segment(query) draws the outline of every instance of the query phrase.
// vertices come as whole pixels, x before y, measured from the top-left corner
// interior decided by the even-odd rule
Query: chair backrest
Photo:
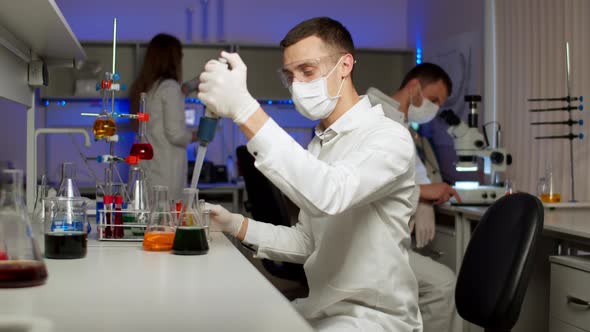
[[[236,150],[236,154],[238,163],[238,167],[244,179],[245,187],[248,197],[249,211],[255,220],[278,225],[290,226],[290,218],[286,199],[277,187],[268,180],[254,165],[255,159],[247,150],[246,146],[239,146]]]
[[[455,299],[458,312],[464,319],[487,329],[510,330],[517,322],[529,279],[532,272],[536,242],[542,232],[544,213],[542,203],[534,196],[524,193],[518,193],[499,198],[486,212],[474,231],[465,253],[458,277],[455,294]]]

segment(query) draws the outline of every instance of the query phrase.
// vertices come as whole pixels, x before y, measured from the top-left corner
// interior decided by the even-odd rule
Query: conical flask
[[[133,165],[130,167],[130,171],[128,179],[128,195],[129,199],[128,208],[132,210],[139,211],[144,211],[148,212],[150,209],[149,190],[148,183],[144,170],[138,165]],[[148,222],[145,219],[144,222]]]
[[[130,155],[138,158],[141,160],[151,160],[153,157],[153,148],[148,140],[146,135],[147,131],[147,122],[149,121],[149,117],[147,114],[147,94],[143,91],[140,96],[140,110],[138,119],[139,123],[139,126],[136,138],[130,150]]]
[[[201,213],[198,196],[198,190],[194,188],[185,188],[183,191],[183,203],[179,219],[179,225],[176,230],[173,246],[173,253],[181,255],[200,255],[205,254],[209,251],[206,229]]]
[[[57,193],[57,197],[70,197],[68,198],[77,197],[81,197],[80,193],[76,183],[76,164],[68,162],[64,162],[62,165],[62,176],[58,192]]]
[[[0,194],[0,288],[25,287],[40,285],[44,283],[47,278],[47,271],[31,228],[23,197],[23,174],[21,170],[2,170],[0,174],[1,189]]]
[[[170,203],[168,199],[168,186],[153,186],[153,197],[154,197],[152,209],[150,211],[149,221],[144,235],[143,246],[144,250],[151,251],[168,251],[172,249],[176,225],[172,216]]]

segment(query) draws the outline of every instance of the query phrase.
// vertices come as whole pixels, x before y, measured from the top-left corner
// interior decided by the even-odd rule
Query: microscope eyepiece
[[[454,126],[459,125],[461,121],[459,117],[454,113],[452,109],[448,109],[441,111],[439,116],[450,126]]]

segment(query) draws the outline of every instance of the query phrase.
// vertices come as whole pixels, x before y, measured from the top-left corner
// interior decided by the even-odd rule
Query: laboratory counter
[[[558,204],[545,204],[544,213],[544,233],[548,235],[573,241],[580,241],[585,243],[590,241],[590,222],[588,222],[590,214],[590,205],[583,203],[578,204],[562,203]],[[465,221],[472,222],[479,221],[486,211],[488,207],[480,206],[465,206],[444,204],[437,207],[437,211],[444,214],[455,215],[460,215]]]
[[[89,241],[87,256],[83,259],[63,260],[45,259],[49,277],[45,285],[30,288],[12,289],[0,289],[0,318],[21,315],[45,318],[53,322],[55,332],[80,331],[302,331],[313,331],[306,321],[296,312],[287,299],[261,275],[222,233],[213,232],[211,246],[208,254],[200,256],[180,256],[165,252],[148,252],[142,250],[141,243],[107,242]]]

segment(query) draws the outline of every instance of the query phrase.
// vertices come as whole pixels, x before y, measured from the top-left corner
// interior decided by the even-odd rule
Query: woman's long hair
[[[147,92],[156,84],[165,79],[174,79],[180,83],[181,77],[182,53],[182,44],[177,38],[167,34],[157,34],[150,42],[147,49],[142,67],[139,75],[132,85],[130,91],[130,113],[135,114],[139,112],[140,98],[141,92]],[[137,121],[133,121],[135,127]]]

